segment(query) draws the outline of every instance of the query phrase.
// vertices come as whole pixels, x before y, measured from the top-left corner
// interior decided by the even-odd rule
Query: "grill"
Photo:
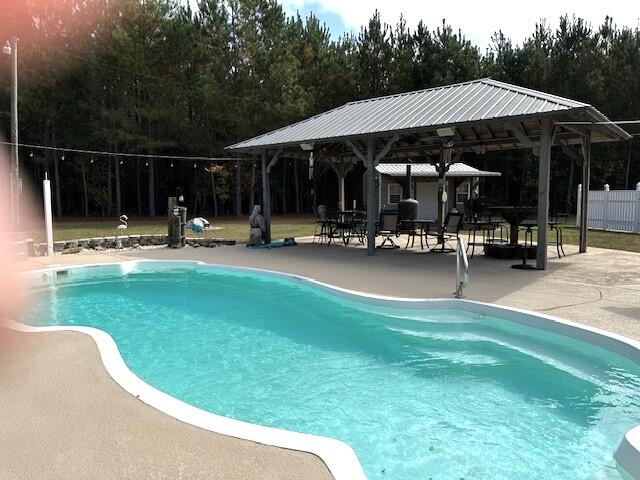
[[[409,198],[410,199],[404,199],[399,201],[397,205],[398,221],[400,224],[404,221],[417,219],[419,202],[417,200]]]

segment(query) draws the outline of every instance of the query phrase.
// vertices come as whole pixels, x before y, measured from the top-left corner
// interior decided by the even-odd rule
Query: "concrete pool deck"
[[[0,361],[0,406],[5,414],[0,419],[0,428],[13,440],[11,448],[0,450],[0,470],[3,478],[190,478],[260,479],[279,478],[325,479],[332,478],[321,460],[310,454],[270,447],[209,432],[184,424],[140,402],[113,382],[101,364],[97,349],[89,337],[73,332],[18,334],[28,348],[20,350],[32,353],[8,362]],[[546,272],[513,270],[508,267],[514,261],[499,261],[478,255],[470,261],[470,284],[466,292],[467,298],[537,311],[604,329],[640,340],[640,254],[590,248],[587,255],[570,254],[562,260],[550,255],[550,268]],[[200,260],[210,263],[256,267],[303,275],[344,288],[391,296],[434,298],[451,298],[455,277],[455,255],[423,254],[419,251],[384,250],[369,258],[362,249],[301,244],[297,247],[268,250],[250,250],[242,246],[210,249],[152,250],[84,255],[59,256],[28,260],[27,269],[144,259]]]

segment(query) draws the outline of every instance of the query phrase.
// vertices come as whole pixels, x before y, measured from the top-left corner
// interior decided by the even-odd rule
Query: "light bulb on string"
[[[197,167],[196,162],[194,162],[193,167],[195,170]]]
[[[33,151],[30,151],[30,155],[29,155],[32,159],[34,155]]]
[[[170,165],[171,168],[175,167],[174,166],[173,162],[171,162]]]
[[[146,162],[145,160],[145,166],[148,167],[149,165],[148,159]]]
[[[65,159],[65,155],[66,154],[62,153],[61,158],[62,161],[66,160]]]

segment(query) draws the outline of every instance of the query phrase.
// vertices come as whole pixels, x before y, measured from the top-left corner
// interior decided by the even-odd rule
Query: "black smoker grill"
[[[397,205],[398,219],[398,223],[402,226],[403,221],[412,220],[416,220],[418,215],[418,207],[419,203],[416,199],[407,198],[399,201]]]

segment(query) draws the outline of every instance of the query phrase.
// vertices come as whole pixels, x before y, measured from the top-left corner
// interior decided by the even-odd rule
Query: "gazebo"
[[[547,228],[549,213],[549,195],[551,152],[552,146],[559,147],[569,160],[582,163],[582,183],[580,235],[580,252],[586,252],[587,212],[592,143],[628,140],[631,136],[591,105],[573,100],[485,78],[457,84],[353,102],[281,128],[229,146],[228,150],[262,156],[263,208],[269,241],[271,220],[269,173],[282,156],[301,159],[325,157],[337,165],[361,161],[366,167],[368,254],[375,254],[375,222],[379,210],[375,171],[377,164],[406,162],[433,163],[439,171],[439,195],[446,189],[445,174],[450,165],[459,161],[464,152],[482,153],[516,149],[531,149],[539,162],[537,215],[538,235],[536,266],[539,270],[547,267]]]

